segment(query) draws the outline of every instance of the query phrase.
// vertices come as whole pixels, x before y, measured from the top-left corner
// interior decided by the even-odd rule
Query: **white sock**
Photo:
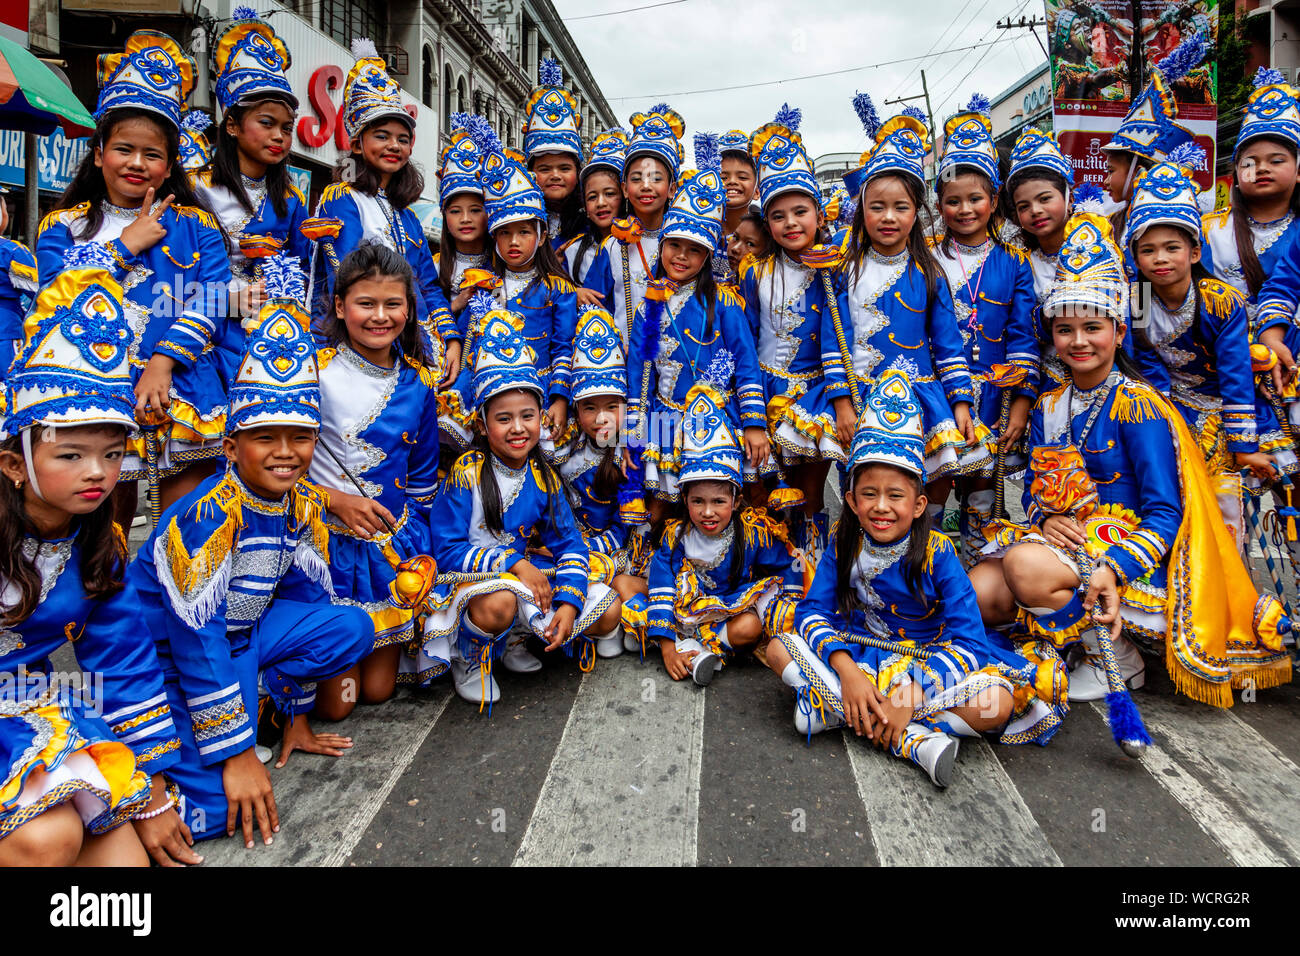
[[[803,676],[798,664],[795,661],[791,660],[782,671],[781,678],[785,684],[793,689],[798,690],[809,683]]]
[[[948,710],[934,713],[933,720],[946,724],[953,734],[968,737],[977,737],[982,736],[967,724],[963,718]]]

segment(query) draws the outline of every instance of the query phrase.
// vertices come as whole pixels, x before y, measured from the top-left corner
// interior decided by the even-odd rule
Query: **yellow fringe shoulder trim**
[[[747,508],[742,511],[741,522],[744,543],[748,546],[759,548],[769,547],[777,536],[774,532],[773,523],[767,516],[765,510],[761,508]]]
[[[307,199],[300,189],[294,183],[290,182],[286,193],[286,198],[296,198],[304,207],[307,203]]]
[[[198,219],[203,225],[220,232],[220,228],[215,217],[210,213],[196,206],[192,206],[175,204],[171,207],[178,215],[190,218]]]
[[[51,211],[41,220],[38,230],[38,236],[53,225],[58,224],[69,226],[78,219],[83,218],[89,209],[90,203],[86,201],[70,208]]]
[[[1003,242],[1001,247],[1008,252],[1020,264],[1027,264],[1029,261],[1029,255],[1028,250],[1018,243]]]
[[[204,522],[214,509],[225,516],[220,524],[192,553],[187,547],[176,517],[172,517],[164,534],[164,545],[172,580],[183,594],[188,596],[212,578],[233,549],[235,541],[242,527],[242,493],[236,484],[228,479],[222,479],[206,494],[195,502],[185,514],[187,521]]]
[[[125,561],[129,556],[129,549],[128,540],[120,524],[115,521],[112,524],[112,533],[114,541],[114,547],[117,554]]]
[[[337,349],[330,347],[326,347],[317,350],[317,364],[318,372],[324,370],[337,355]]]
[[[951,540],[947,535],[931,528],[926,550],[926,558],[924,569],[926,573],[933,573],[935,555],[942,552],[947,552],[955,555],[955,550]]]
[[[665,525],[661,540],[661,544],[667,545],[670,549],[676,546],[680,537],[686,522],[680,519],[670,519]]]
[[[1129,424],[1139,424],[1152,419],[1167,420],[1164,404],[1159,395],[1150,386],[1135,382],[1125,382],[1118,389],[1110,414],[1111,420]]]
[[[408,357],[404,357],[404,361],[411,367],[417,370],[421,383],[426,387],[432,389],[436,388],[437,382],[434,371],[427,366]]]
[[[347,195],[351,192],[351,184],[344,182],[330,183],[323,191],[321,198],[322,202],[334,200]]]
[[[192,188],[200,186],[210,188],[212,185],[212,174],[210,169],[201,169],[189,173],[188,177]]]
[[[1222,228],[1226,227],[1228,218],[1232,211],[1230,206],[1222,209],[1218,209],[1202,215],[1201,220],[1203,229],[1208,230],[1212,228]]]
[[[765,266],[775,261],[774,257],[764,257],[760,259],[752,253],[747,253],[738,264],[738,279],[743,282],[750,272],[754,272],[756,279],[762,277],[767,270]]]
[[[723,286],[718,288],[718,297],[720,302],[725,305],[737,307],[743,309],[745,306],[745,301],[739,294],[728,287]]]
[[[304,478],[299,480],[293,491],[293,499],[292,503],[295,526],[300,535],[309,534],[315,549],[328,562],[329,558],[328,541],[329,534],[323,516],[329,505],[328,493],[321,487]]]
[[[544,283],[549,291],[553,293],[574,293],[576,290],[574,285],[566,278],[559,276],[549,276],[542,276]]]
[[[1204,303],[1209,312],[1217,318],[1224,319],[1228,318],[1234,309],[1245,306],[1245,299],[1236,289],[1217,279],[1207,277],[1199,282],[1199,289]]]
[[[451,487],[463,490],[469,490],[478,484],[483,462],[483,455],[481,451],[473,450],[464,453],[455,461],[447,478]]]

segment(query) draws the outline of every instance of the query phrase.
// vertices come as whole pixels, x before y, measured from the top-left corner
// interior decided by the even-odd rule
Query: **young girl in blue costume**
[[[615,221],[583,280],[583,286],[599,295],[599,300],[614,318],[624,345],[631,349],[628,337],[631,324],[646,295],[647,285],[656,266],[665,211],[673,197],[683,156],[681,138],[686,132],[682,117],[665,104],[658,104],[645,113],[636,113],[630,119],[631,131],[623,172],[623,189],[631,209],[628,219]]]
[[[1065,226],[1071,211],[1071,192],[1074,182],[1073,166],[1062,154],[1053,136],[1033,127],[1026,127],[1019,135],[1011,152],[1009,173],[1001,197],[1003,217],[1019,226],[1019,240],[1026,252],[1033,277],[1036,303],[1045,296],[1055,277],[1057,254],[1064,240]]]
[[[195,65],[171,38],[151,31],[137,31],[127,39],[125,52],[99,57],[100,90],[92,146],[56,207],[41,223],[35,253],[42,283],[54,280],[69,246],[91,242],[107,245],[114,257],[133,334],[129,357],[137,400],[137,418],[146,427],[129,444],[114,502],[119,523],[128,528],[135,511],[134,481],[147,480],[153,518],[211,473],[225,425],[226,394],[217,347],[226,333],[230,271],[225,244],[215,219],[200,207],[177,160],[180,112],[193,84]]]
[[[750,152],[750,135],[741,130],[730,130],[718,136],[718,147],[721,158],[722,179],[726,200],[721,241],[714,254],[713,265],[715,282],[722,284],[736,284],[739,280],[738,267],[731,262],[730,247],[733,238],[750,213],[758,190],[759,172],[755,159]]]
[[[268,845],[279,823],[270,777],[254,749],[264,702],[286,717],[279,768],[295,749],[338,756],[351,742],[348,737],[313,733],[306,719],[314,704],[316,683],[348,670],[373,649],[375,634],[371,619],[362,608],[333,605],[325,493],[306,481],[321,422],[315,351],[305,305],[305,281],[296,259],[282,253],[264,264],[267,296],[231,390],[226,473],[209,478],[166,512],[128,569],[128,582],[137,589],[143,623],[153,635],[180,746],[180,758],[167,774],[179,788],[181,814],[197,840],[234,832],[239,819],[245,847],[252,848],[254,824]]]
[[[1073,216],[1058,261],[1057,279],[1042,306],[1057,351],[1070,370],[1071,382],[1044,393],[1035,405],[1030,427],[1031,480],[1025,485],[1024,504],[1028,527],[1008,527],[988,544],[987,559],[970,572],[985,622],[998,626],[1021,613],[1030,633],[1025,655],[1048,663],[1054,656],[1069,656],[1068,698],[1072,702],[1105,698],[1109,686],[1093,625],[1109,628],[1120,677],[1132,688],[1144,682],[1144,663],[1134,641],[1163,654],[1176,688],[1202,702],[1230,707],[1232,688],[1250,682],[1260,688],[1290,681],[1290,664],[1276,630],[1282,611],[1275,599],[1258,597],[1222,518],[1198,448],[1181,415],[1152,387],[1141,380],[1121,345],[1129,309],[1129,288],[1121,253],[1110,239],[1109,224],[1101,215],[1084,213]]]
[[[1225,519],[1239,543],[1244,540],[1241,469],[1249,469],[1254,487],[1277,479],[1274,457],[1260,449],[1256,434],[1256,395],[1251,360],[1247,312],[1244,298],[1224,282],[1210,277],[1201,264],[1201,214],[1196,201],[1198,189],[1190,177],[1194,168],[1205,164],[1203,150],[1191,144],[1173,151],[1169,159],[1137,174],[1124,239],[1150,298],[1133,306],[1135,315],[1144,310],[1144,322],[1134,346],[1138,363],[1181,413],[1201,449]]]
[[[1229,208],[1206,215],[1202,222],[1204,233],[1203,263],[1208,271],[1246,296],[1252,340],[1270,348],[1280,360],[1270,373],[1274,392],[1283,399],[1288,422],[1278,423],[1267,399],[1259,401],[1258,428],[1261,449],[1273,453],[1285,471],[1297,451],[1291,437],[1300,426],[1300,404],[1296,400],[1297,358],[1300,354],[1300,334],[1293,323],[1300,300],[1300,254],[1295,250],[1300,199],[1300,93],[1276,71],[1260,68],[1255,77],[1255,88],[1248,99],[1234,150],[1234,181]]]
[[[540,451],[544,388],[518,315],[496,308],[490,295],[480,292],[469,303],[481,332],[474,354],[475,447],[458,458],[442,485],[430,511],[433,562],[440,573],[454,578],[434,586],[426,601],[421,670],[428,661],[450,661],[456,693],[469,702],[489,705],[500,699],[500,689],[491,671],[497,658],[512,672],[533,672],[543,665],[525,647],[526,634],[510,633],[516,619],[551,651],[562,648],[589,668],[593,642],[617,640],[621,610],[617,595],[604,583],[590,581],[588,550],[559,476]],[[545,552],[529,550],[534,534]]]
[[[547,57],[539,63],[539,85],[534,88],[524,106],[523,149],[527,167],[544,196],[546,239],[557,252],[582,231],[583,203],[579,188],[579,171],[584,155],[580,131],[582,118],[577,99],[573,93],[563,87],[563,74],[558,61]]]
[[[428,510],[438,483],[438,409],[433,370],[428,365],[416,321],[417,300],[411,268],[397,253],[378,244],[362,244],[341,262],[336,281],[336,317],[321,327],[325,347],[318,351],[322,427],[309,475],[327,493],[331,573],[335,603],[355,604],[366,610],[374,624],[374,649],[357,668],[320,685],[316,714],[335,721],[347,716],[357,701],[377,704],[392,696],[398,676],[402,648],[414,638],[413,612],[392,605],[390,591],[399,561],[429,550]],[[422,682],[437,674],[418,674]]]
[[[739,292],[756,343],[765,392],[767,428],[788,482],[802,493],[806,521],[797,523],[793,536],[807,550],[819,554],[825,547],[828,528],[823,499],[826,477],[832,462],[843,462],[852,431],[849,419],[837,422],[822,367],[822,327],[826,310],[838,307],[832,271],[837,259],[826,250],[819,190],[799,133],[800,111],[784,105],[773,121],[759,128],[750,139],[749,150],[758,171],[758,195],[773,243],[765,256],[741,261]]]
[[[260,271],[256,256],[248,258],[241,243],[250,243],[249,252],[262,253],[282,248],[307,264],[312,247],[300,228],[308,215],[307,200],[289,177],[288,162],[298,101],[285,75],[291,61],[289,51],[274,29],[250,7],[236,7],[215,48],[215,93],[222,112],[210,163],[193,177],[194,190],[224,229],[233,280],[232,291],[239,295],[240,314],[254,318],[260,306]],[[243,329],[232,322],[224,324],[221,345],[225,380],[232,379],[243,353]]]
[[[867,384],[891,367],[906,371],[923,409],[925,472],[930,483],[982,471],[989,461],[988,430],[971,412],[974,398],[964,347],[955,319],[951,294],[943,272],[926,243],[920,217],[925,179],[921,164],[930,139],[923,122],[906,112],[879,125],[868,95],[858,93],[853,104],[874,144],[863,156],[863,165],[844,176],[847,189],[858,200],[841,267],[838,309],[823,312],[822,346],[828,393],[836,408],[837,422],[856,423]],[[942,514],[944,497],[930,496],[931,516]]]
[[[768,646],[768,663],[798,695],[794,721],[798,732],[810,734],[841,725],[923,768],[938,787],[949,785],[959,737],[995,733],[1001,743],[1047,742],[1060,724],[1059,713],[1035,696],[1036,666],[986,634],[974,592],[950,539],[932,528],[926,513],[922,404],[902,371],[889,369],[872,385],[848,456],[848,486],[834,546],[819,562],[809,594],[798,606],[793,627]]]
[[[314,220],[308,220],[314,236],[319,235],[313,269],[312,313],[314,324],[322,321],[332,312],[334,276],[342,259],[364,241],[377,241],[398,252],[410,262],[416,276],[422,313],[416,317],[428,337],[426,345],[441,369],[440,388],[453,383],[461,365],[462,336],[448,308],[430,250],[415,212],[408,207],[424,191],[423,175],[410,161],[414,135],[414,119],[403,109],[400,89],[388,73],[371,40],[360,38],[352,41],[352,53],[357,59],[346,79],[340,116],[352,150],[343,165],[344,177],[324,190]]]
[[[593,140],[588,159],[582,170],[578,186],[585,214],[583,230],[560,249],[572,280],[579,285],[583,282],[603,244],[610,234],[615,220],[627,218],[629,205],[623,191],[622,180],[629,137],[624,130],[616,128],[601,133]],[[590,290],[578,289],[579,303],[586,297],[590,303],[598,303],[599,297]]]
[[[646,552],[641,537],[646,515],[641,490],[622,473],[622,458],[627,387],[625,355],[611,316],[600,307],[588,306],[580,313],[575,344],[572,388],[573,420],[563,439],[546,450],[569,489],[574,513],[590,552],[609,558],[609,582],[625,606],[644,614],[647,589],[644,562],[636,559]],[[617,633],[595,644],[600,657],[615,657],[624,649],[640,649],[640,642],[629,632],[620,644]]]
[[[742,430],[749,476],[772,470],[762,385],[752,332],[739,297],[713,283],[710,258],[719,238],[725,197],[717,164],[716,136],[697,134],[695,156],[711,165],[684,173],[664,223],[652,291],[635,315],[628,354],[629,415],[628,432],[646,445],[641,456],[646,490],[654,497],[650,511],[656,523],[664,511],[662,503],[679,501],[678,485],[687,394],[706,374],[722,396],[720,402]]]
[[[742,450],[720,383],[705,378],[691,388],[686,398],[681,457],[681,501],[675,518],[666,523],[650,565],[646,636],[659,644],[667,672],[676,681],[689,675],[696,684],[704,687],[735,653],[751,650],[786,626],[794,604],[802,595],[802,578],[783,527],[767,517],[762,509],[744,509],[739,495],[743,478]]]
[[[547,423],[552,435],[562,434],[569,414],[569,386],[577,309],[576,293],[555,250],[545,239],[545,210],[542,194],[517,152],[503,148],[490,129],[484,127],[479,145],[483,155],[481,177],[492,247],[492,272],[476,272],[466,281],[491,292],[498,306],[519,315],[524,321],[524,337],[539,364],[537,370],[547,397]],[[450,416],[444,415],[443,426],[454,430],[464,444],[469,441],[473,407],[467,398],[472,395],[472,359],[462,371],[457,386],[459,406],[453,403]],[[469,327],[471,355],[482,330]]]
[[[37,287],[37,273],[35,260],[30,250],[22,243],[9,238],[6,234],[11,220],[6,199],[7,189],[0,187],[0,384],[4,381],[8,368],[23,346],[23,321]]]
[[[468,316],[464,310],[474,290],[470,287],[462,288],[467,271],[488,269],[491,257],[482,184],[480,180],[482,157],[478,144],[485,134],[486,120],[474,114],[456,113],[451,116],[451,143],[443,153],[439,175],[439,200],[444,222],[439,250],[433,257],[440,286],[462,336],[466,333]]]
[[[992,138],[987,99],[976,94],[966,108],[945,123],[945,143],[936,178],[936,191],[944,226],[943,236],[932,244],[935,256],[944,272],[950,290],[974,390],[973,416],[992,432],[1000,467],[990,460],[977,473],[959,476],[955,479],[965,560],[969,564],[985,542],[984,531],[995,506],[995,482],[1023,470],[1024,460],[1020,447],[1033,401],[1037,397],[1040,354],[1032,317],[1036,302],[1032,271],[1025,255],[1002,241],[990,227],[1000,184],[997,153]],[[946,500],[946,489],[936,482],[930,490],[937,500]]]
[[[108,501],[122,463],[127,432],[135,427],[133,394],[126,345],[131,336],[111,253],[100,243],[69,249],[59,274],[41,291],[28,321],[29,340],[10,376],[0,452],[0,576],[4,596],[0,632],[0,744],[0,865],[148,865],[144,844],[158,863],[202,862],[190,848],[190,835],[174,810],[164,776],[180,752],[151,639],[138,626],[138,601],[134,590],[122,584],[128,549]],[[50,657],[70,641],[86,680],[74,690],[59,675]]]

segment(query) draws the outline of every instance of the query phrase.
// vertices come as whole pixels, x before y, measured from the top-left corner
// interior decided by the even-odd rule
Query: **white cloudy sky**
[[[682,0],[652,9],[628,10],[657,0],[552,0],[620,120],[663,99],[686,119],[688,141],[695,130],[752,129],[771,119],[784,100],[804,111],[802,134],[810,154],[864,149],[866,143],[850,102],[857,89],[870,93],[883,117],[902,109],[902,104],[885,108],[883,100],[921,93],[919,70],[925,68],[937,123],[961,107],[974,91],[992,98],[1046,58],[1028,30],[996,30],[995,22],[1008,16],[1043,16],[1043,0],[823,0],[819,3],[778,0]],[[839,75],[761,86],[752,84],[849,69]],[[944,51],[994,39],[1002,42],[972,50]],[[926,59],[874,67],[883,62],[913,57]],[[686,92],[732,86],[743,88],[717,92]]]

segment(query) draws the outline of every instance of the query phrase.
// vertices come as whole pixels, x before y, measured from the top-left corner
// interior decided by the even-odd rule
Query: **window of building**
[[[321,10],[320,28],[342,45],[349,46],[353,38],[368,37],[378,45],[384,41],[383,28],[386,22],[382,7],[378,0],[320,0]]]
[[[446,65],[444,72],[444,82],[443,91],[444,103],[443,108],[444,118],[449,122],[452,113],[456,111],[453,102],[454,85],[452,71],[450,65]]]
[[[433,51],[429,45],[425,44],[422,49],[422,101],[426,107],[434,108],[436,101],[436,70]]]
[[[468,101],[465,78],[462,75],[457,81],[456,111],[465,111],[468,105]]]

